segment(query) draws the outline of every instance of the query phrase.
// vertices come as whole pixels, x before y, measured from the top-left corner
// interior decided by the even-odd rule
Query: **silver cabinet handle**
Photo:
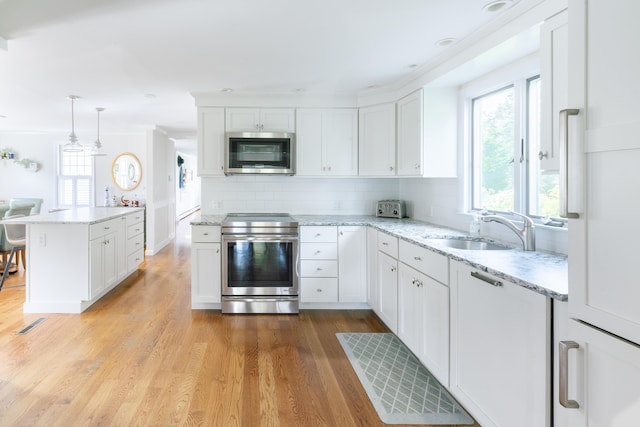
[[[394,266],[392,266],[391,269],[392,272],[395,272],[396,271],[396,267]]]
[[[389,168],[390,171],[393,171],[394,169],[393,165],[392,167],[391,165]]]
[[[388,246],[390,244],[387,242],[382,242],[383,247],[384,246]]]
[[[208,236],[209,234],[210,233],[206,232],[202,234],[205,236]]]
[[[547,158],[548,157],[548,153],[546,152],[539,151],[538,156],[538,157],[541,162],[543,158]]]
[[[423,260],[422,259],[421,257],[417,256],[416,257],[415,255],[414,260],[419,261]]]
[[[569,181],[568,177],[569,159],[569,152],[568,148],[569,142],[569,132],[568,127],[569,115],[574,116],[579,114],[580,109],[564,109],[559,112],[560,148],[559,153],[560,169],[559,173],[560,187],[559,191],[560,207],[560,217],[574,219],[579,218],[579,214],[577,213],[568,212],[568,203]]]
[[[317,266],[316,271],[322,271],[322,268],[318,267]]]
[[[493,286],[500,287],[504,284],[501,281],[495,280],[489,277],[488,277],[476,272],[470,272],[471,276],[487,283],[492,285]]]
[[[318,293],[321,293],[322,291],[321,287],[320,289],[319,287],[317,290]]]
[[[559,401],[562,406],[566,408],[579,408],[578,402],[574,400],[570,400],[568,397],[568,353],[570,349],[575,349],[579,348],[579,344],[573,341],[560,341],[559,346]]]

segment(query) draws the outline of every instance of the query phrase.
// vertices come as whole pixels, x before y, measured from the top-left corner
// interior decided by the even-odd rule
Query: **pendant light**
[[[90,155],[93,156],[106,156],[106,153],[105,153],[101,151],[102,145],[102,144],[99,137],[99,132],[100,126],[99,128],[100,120],[100,113],[106,109],[101,107],[96,107],[97,115],[97,137],[92,146],[91,147]]]
[[[68,98],[71,102],[71,133],[69,136],[69,142],[64,145],[63,150],[65,152],[80,152],[84,151],[84,147],[76,141],[79,141],[75,134],[74,127],[74,101],[80,98],[75,95],[69,95]]]

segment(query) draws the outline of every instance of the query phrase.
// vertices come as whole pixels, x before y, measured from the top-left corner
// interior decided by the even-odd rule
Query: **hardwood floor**
[[[221,315],[219,311],[190,309],[190,267],[189,228],[187,219],[179,225],[176,241],[152,257],[148,257],[140,270],[81,315],[43,314],[22,314],[25,287],[3,289],[0,293],[0,426],[134,425],[147,426],[185,425],[240,426],[383,426],[335,336],[336,332],[361,331],[386,331],[385,327],[371,311],[304,311],[297,315]],[[47,319],[23,336],[14,333],[40,317]],[[23,269],[7,281],[7,286],[25,282]]]

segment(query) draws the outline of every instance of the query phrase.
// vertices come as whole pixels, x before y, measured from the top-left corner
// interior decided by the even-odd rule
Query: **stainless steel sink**
[[[429,238],[429,240],[438,245],[444,246],[457,249],[470,250],[508,250],[512,249],[511,247],[504,245],[479,239],[467,238]]]

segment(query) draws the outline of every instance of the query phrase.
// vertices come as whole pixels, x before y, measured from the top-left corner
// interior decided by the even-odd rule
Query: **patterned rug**
[[[382,421],[388,424],[474,424],[473,420],[397,337],[391,333],[337,333],[337,337],[363,386]]]

